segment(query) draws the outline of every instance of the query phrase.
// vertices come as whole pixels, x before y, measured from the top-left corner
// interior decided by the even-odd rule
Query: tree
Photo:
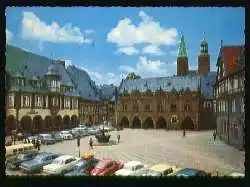
[[[140,76],[135,74],[134,72],[132,72],[128,73],[128,75],[126,76],[126,80],[131,80],[140,79],[141,77]]]

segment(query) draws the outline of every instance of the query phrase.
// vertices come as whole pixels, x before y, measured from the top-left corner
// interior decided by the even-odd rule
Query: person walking
[[[91,137],[90,137],[89,141],[89,145],[90,149],[93,149],[93,141]]]
[[[216,139],[216,134],[215,130],[213,134],[214,140],[215,142]]]
[[[120,138],[120,134],[118,134],[117,137],[117,141],[119,144]]]
[[[184,129],[183,133],[183,137],[185,137],[186,133]]]

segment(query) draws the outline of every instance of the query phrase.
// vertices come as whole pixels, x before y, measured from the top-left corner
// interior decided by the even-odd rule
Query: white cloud
[[[139,52],[139,50],[134,47],[133,47],[129,46],[131,47],[126,47],[120,48],[119,47],[118,52],[121,53],[128,55],[138,54]]]
[[[65,61],[65,66],[66,68],[71,65],[72,65],[72,61],[68,59],[63,61]]]
[[[13,35],[12,32],[7,29],[6,30],[6,43],[8,43],[13,39]]]
[[[154,45],[149,45],[145,47],[144,47],[142,51],[144,54],[152,54],[160,56],[160,55],[164,55],[165,54],[158,46]]]
[[[170,55],[175,56],[177,57],[178,53],[178,50],[170,50],[169,53]]]
[[[51,25],[48,24],[43,21],[32,12],[23,12],[22,27],[22,35],[23,39],[31,39],[39,41],[41,45],[43,42],[66,43],[75,43],[80,44],[87,43],[91,43],[92,40],[85,37],[84,32],[81,32],[80,28],[73,26],[69,23],[64,25],[65,26],[60,26],[57,22],[53,21]],[[89,33],[89,29],[88,31],[84,31]]]
[[[125,18],[119,21],[116,27],[111,30],[108,34],[107,37],[107,41],[113,43],[114,43],[118,46],[132,46],[136,44],[140,44],[144,43],[151,44],[156,46],[165,45],[175,45],[176,43],[178,33],[176,29],[174,28],[165,28],[161,26],[159,22],[154,20],[152,17],[148,16],[145,12],[141,11],[138,13],[142,20],[138,25],[133,24],[131,20],[129,18]]]
[[[145,57],[140,57],[138,62],[135,67],[128,66],[122,65],[119,67],[121,71],[130,72],[134,72],[139,75],[143,78],[154,77],[173,76],[171,75],[176,74],[176,62],[174,62],[168,63],[163,61],[157,60],[152,60],[148,59]]]

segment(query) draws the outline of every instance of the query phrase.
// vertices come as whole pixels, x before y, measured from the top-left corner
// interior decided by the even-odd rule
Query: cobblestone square
[[[121,140],[119,144],[98,146],[94,146],[94,150],[90,150],[88,146],[88,141],[90,137],[85,137],[81,139],[81,144],[80,148],[81,154],[92,151],[98,159],[106,158],[111,158],[116,160],[125,161],[137,160],[150,165],[160,163],[166,163],[178,166],[183,168],[190,167],[201,169],[210,172],[215,175],[217,169],[220,175],[226,175],[235,172],[245,172],[244,164],[245,158],[245,153],[238,150],[233,147],[227,145],[218,139],[214,142],[212,135],[212,131],[186,131],[186,137],[182,137],[182,131],[149,130],[135,129],[126,129],[120,132]],[[57,144],[46,146],[42,146],[41,151],[56,152],[66,154],[73,154],[78,155],[77,140],[72,140]],[[117,133],[115,130],[114,132],[110,132],[112,142],[116,141]],[[92,140],[95,140],[94,136]]]

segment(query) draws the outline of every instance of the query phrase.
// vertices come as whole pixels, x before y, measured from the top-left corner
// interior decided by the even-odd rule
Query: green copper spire
[[[182,34],[181,40],[181,44],[180,42],[178,57],[187,57],[187,53],[185,45],[184,37]]]

